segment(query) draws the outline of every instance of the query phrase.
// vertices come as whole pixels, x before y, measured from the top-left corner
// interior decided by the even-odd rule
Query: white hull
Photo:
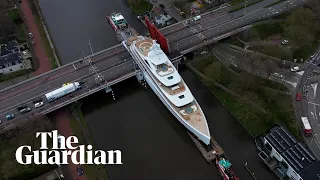
[[[172,114],[176,117],[178,121],[190,131],[196,136],[204,143],[208,145],[209,143],[210,145],[210,137],[204,135],[194,128],[187,123],[182,118],[179,114],[170,104],[161,92],[161,91],[151,78],[149,76],[146,72],[143,71],[144,77],[146,81],[151,88],[154,92],[159,98],[162,102]],[[201,108],[200,110],[202,111]],[[200,109],[200,106],[199,107]]]
[[[211,144],[210,143],[210,138],[211,140],[210,134],[209,136],[205,135],[192,126],[186,122],[180,114],[180,113],[176,111],[164,94],[162,92],[160,88],[155,82],[144,67],[141,62],[137,61],[137,63],[143,73],[145,79],[148,84],[154,92],[171,113],[175,116],[177,120],[191,132],[200,140],[207,145]],[[132,57],[139,58],[133,53],[130,50],[126,45],[124,41],[123,43],[122,43],[127,50],[128,50]],[[204,119],[206,123],[207,129],[209,129],[204,115],[202,114]],[[199,110],[203,113],[202,109],[198,105]],[[197,102],[195,99],[194,100],[197,104]]]

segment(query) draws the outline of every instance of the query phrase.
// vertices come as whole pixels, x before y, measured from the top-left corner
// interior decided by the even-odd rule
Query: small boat
[[[224,156],[217,156],[216,159],[216,166],[219,171],[221,176],[223,179],[224,180],[239,180],[239,179],[236,175],[232,167],[232,164],[227,160],[226,160]]]

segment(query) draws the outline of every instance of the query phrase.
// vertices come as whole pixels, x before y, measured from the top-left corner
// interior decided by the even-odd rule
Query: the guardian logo
[[[121,150],[111,150],[106,152],[101,150],[92,151],[92,146],[78,145],[78,138],[75,136],[71,136],[66,139],[63,135],[58,137],[58,132],[59,131],[55,130],[51,132],[36,132],[36,139],[40,136],[41,140],[41,146],[39,150],[32,151],[31,146],[24,145],[19,147],[16,151],[15,155],[17,162],[24,165],[33,164],[68,164],[68,156],[70,156],[73,164],[122,164],[121,157]],[[52,138],[52,148],[50,151],[48,148],[47,137]]]

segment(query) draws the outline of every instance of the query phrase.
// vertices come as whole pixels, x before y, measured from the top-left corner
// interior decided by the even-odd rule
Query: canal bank
[[[123,165],[119,166],[107,166],[107,170],[111,179],[190,179],[214,179],[219,178],[216,169],[208,164],[206,162],[187,134],[186,131],[170,113],[157,97],[150,89],[146,90],[139,86],[134,78],[114,86],[114,90],[117,102],[113,102],[111,95],[103,92],[98,93],[85,99],[82,107],[91,132],[96,142],[98,148],[106,150],[115,149],[120,149],[123,153]],[[222,147],[233,164],[236,171],[241,179],[252,179],[244,167],[246,162],[248,167],[255,175],[260,180],[272,180],[274,177],[260,160],[257,155],[253,139],[233,117],[214,97],[192,74],[189,70],[180,68],[180,73],[197,99],[206,115],[212,135]]]
[[[126,0],[119,0],[115,1],[109,0],[94,0],[90,1],[84,0],[70,0],[66,1],[60,0],[39,0],[39,5],[46,23],[50,30],[50,34],[60,58],[61,64],[66,64],[74,61],[85,56],[91,54],[91,53],[88,43],[89,39],[90,41],[94,52],[98,52],[107,48],[118,44],[114,31],[107,21],[106,16],[110,15],[113,12],[121,12],[131,26],[139,32],[145,34],[147,31],[141,22],[139,22],[136,16],[128,6]]]

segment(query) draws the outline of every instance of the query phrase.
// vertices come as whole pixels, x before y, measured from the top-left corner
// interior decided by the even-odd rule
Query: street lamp
[[[245,4],[244,15],[246,14],[246,9],[248,1],[249,0],[245,0]]]

